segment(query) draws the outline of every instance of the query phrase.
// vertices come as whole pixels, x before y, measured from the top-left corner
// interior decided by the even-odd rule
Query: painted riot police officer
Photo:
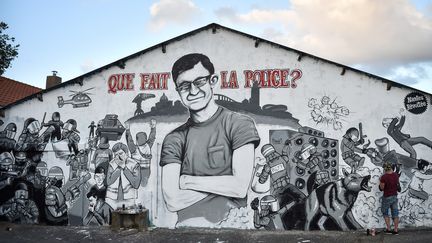
[[[19,136],[17,144],[15,149],[19,151],[43,151],[45,147],[45,145],[39,136],[39,133],[41,128],[40,124],[38,120],[34,118],[29,118],[25,120],[24,124],[24,128],[20,136]]]
[[[16,143],[15,137],[17,129],[17,127],[15,123],[9,123],[0,134],[0,153],[4,152],[8,152],[12,151],[15,147]]]
[[[281,208],[279,206],[279,202],[273,195],[267,195],[263,197],[260,202],[258,198],[256,198],[252,201],[250,205],[254,212],[254,227],[258,229],[259,228],[263,227],[268,230],[282,230],[286,229],[282,218],[285,213],[296,203],[294,202],[290,203]],[[261,206],[259,211],[258,206]]]
[[[38,223],[39,211],[37,207],[35,202],[29,198],[27,185],[24,183],[19,183],[16,188],[14,197],[10,199],[2,205],[0,207],[0,215],[5,215],[9,222],[13,222],[27,224],[34,224]]]
[[[270,176],[271,184],[271,194],[277,198],[280,203],[282,207],[290,201],[294,200],[298,202],[302,201],[307,197],[296,186],[290,183],[288,163],[280,154],[275,151],[274,147],[270,144],[267,144],[262,147],[261,152],[266,159],[266,163],[261,174],[259,178],[259,183],[264,184]]]

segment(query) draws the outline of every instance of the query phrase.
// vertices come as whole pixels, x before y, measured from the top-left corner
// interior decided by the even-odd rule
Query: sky
[[[6,22],[9,26],[5,33],[15,38],[15,43],[20,44],[19,55],[12,63],[3,76],[41,88],[45,87],[46,76],[51,75],[53,70],[58,71],[58,76],[67,81],[127,56],[185,33],[212,23],[216,23],[326,59],[342,64],[428,92],[432,94],[432,0],[248,0],[207,0],[61,0],[0,0],[0,21]]]

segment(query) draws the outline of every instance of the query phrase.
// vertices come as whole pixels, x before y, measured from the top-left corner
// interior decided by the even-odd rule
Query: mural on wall
[[[69,91],[73,94],[70,95],[71,99],[67,100],[64,100],[63,96],[58,96],[58,100],[57,104],[59,108],[61,108],[65,105],[67,104],[71,104],[73,108],[75,108],[88,107],[92,100],[89,95],[93,95],[90,93],[86,91],[88,91],[93,89],[95,88],[91,88],[81,91]]]
[[[86,196],[88,199],[89,203],[87,215],[83,219],[83,225],[109,225],[111,222],[111,213],[114,209],[105,201],[106,197],[107,190],[105,178],[106,178],[106,173],[105,169],[101,166],[100,166],[95,169],[94,175],[94,179],[96,182],[96,184],[92,186]]]
[[[156,120],[151,118],[150,125],[151,130],[147,138],[147,133],[143,132],[136,133],[136,145],[133,139],[129,127],[126,128],[126,138],[128,147],[132,158],[137,161],[140,167],[141,181],[141,186],[146,186],[150,175],[150,164],[152,157],[152,147],[154,143],[156,136]]]
[[[16,144],[15,136],[16,136],[17,131],[17,127],[15,123],[10,123],[5,126],[3,131],[0,132],[0,153],[11,151],[15,148]]]
[[[367,185],[370,179],[370,175],[366,176],[361,176],[354,173],[349,174],[346,170],[343,169],[344,177],[334,182],[326,184],[315,189],[309,196],[306,201],[305,213],[306,215],[305,230],[310,230],[313,226],[313,220],[317,220],[318,227],[322,230],[325,229],[326,220],[329,219],[333,220],[337,227],[337,229],[345,230],[350,229],[355,230],[363,228],[356,220],[353,215],[351,210],[361,190],[371,191],[371,188]]]
[[[27,185],[24,183],[19,183],[16,187],[14,197],[10,199],[0,206],[0,215],[6,217],[8,221],[17,223],[30,224],[35,224],[39,222],[39,212],[35,202],[29,198]]]
[[[173,64],[171,72],[151,73],[108,73],[107,80],[108,91],[103,94],[123,101],[121,95],[130,90],[124,110],[111,109],[103,114],[71,117],[66,115],[77,108],[89,106],[92,101],[88,92],[96,87],[72,92],[70,101],[58,96],[59,111],[43,111],[2,124],[0,134],[0,219],[20,223],[38,223],[54,225],[110,225],[113,210],[147,207],[153,220],[159,212],[160,221],[165,219],[177,227],[188,226],[211,227],[260,228],[268,230],[345,230],[377,227],[384,224],[380,209],[382,192],[378,191],[378,183],[384,162],[391,162],[399,175],[402,187],[399,204],[402,225],[422,225],[426,219],[432,221],[432,166],[423,146],[432,148],[431,138],[428,134],[411,136],[409,121],[425,113],[428,104],[425,96],[414,91],[405,97],[405,109],[411,113],[385,118],[374,125],[366,119],[350,123],[353,103],[342,105],[332,96],[317,96],[294,102],[288,97],[269,99],[265,89],[274,88],[275,95],[283,88],[293,90],[304,82],[298,82],[304,73],[299,69],[270,69],[244,70],[244,86],[235,70],[217,72],[208,56],[195,53],[180,56]],[[307,105],[306,121],[297,119],[295,111],[288,108],[291,103]],[[235,94],[241,87],[250,98],[243,99]],[[140,85],[134,85],[135,76],[141,81]]]
[[[366,145],[365,142],[365,138],[368,136],[363,135],[362,128],[362,123],[359,123],[359,129],[352,127],[347,130],[344,135],[341,143],[341,147],[342,157],[345,163],[349,165],[354,171],[360,167],[363,167],[365,161],[365,157],[360,156],[359,154],[364,154],[370,156],[376,151],[372,148],[367,149],[370,143],[370,139]],[[362,147],[358,146],[362,145]]]
[[[408,134],[406,134],[401,131],[405,123],[405,115],[402,115],[399,119],[398,117],[390,118],[384,118],[382,123],[385,128],[387,128],[387,134],[404,150],[409,153],[411,158],[416,159],[417,155],[416,151],[413,146],[418,144],[422,144],[432,149],[432,141],[424,137],[412,137]]]
[[[411,92],[405,97],[404,102],[405,109],[410,112],[414,114],[420,114],[424,113],[427,109],[428,105],[428,103],[427,99],[425,95],[418,92]]]
[[[163,93],[159,100],[155,105],[151,107],[149,111],[144,112],[140,107],[138,111],[138,105],[133,117],[125,121],[130,124],[138,124],[149,122],[153,118],[165,122],[172,122],[183,119],[187,119],[188,114],[188,110],[182,105],[181,101],[177,100],[175,101],[169,100],[167,96]],[[138,95],[142,98],[135,98],[133,102],[135,103],[140,99],[145,100],[141,97],[147,97],[147,99],[153,97],[148,94],[145,93]]]
[[[253,120],[257,123],[273,124],[286,125],[292,127],[299,127],[298,119],[294,118],[291,113],[287,111],[287,106],[280,104],[267,104],[261,107],[260,104],[260,90],[261,88],[258,82],[253,82],[253,85],[250,87],[251,91],[251,99],[245,99],[241,102],[238,102],[225,95],[221,94],[214,94],[216,104],[224,107],[230,110],[241,113],[246,113],[250,115]]]
[[[109,167],[107,173],[107,187],[106,200],[109,200],[116,204],[120,203],[123,205],[130,206],[135,204],[135,200],[138,196],[137,191],[141,181],[141,175],[140,166],[138,162],[130,158],[127,145],[121,142],[117,142],[112,148],[113,155],[113,159],[109,163]]]
[[[154,94],[148,93],[141,93],[137,95],[132,102],[135,103],[136,103],[136,109],[134,113],[134,117],[135,116],[143,115],[144,113],[141,106],[143,101],[148,100],[146,99],[154,98],[155,96]]]
[[[0,218],[7,221],[30,224],[35,223],[42,223],[52,225],[68,225],[72,224],[95,225],[108,225],[111,221],[111,213],[114,208],[136,206],[137,190],[142,181],[147,181],[150,174],[151,150],[156,134],[156,121],[152,120],[150,125],[151,129],[148,138],[145,132],[136,133],[136,145],[129,130],[124,127],[115,114],[108,114],[94,126],[94,122],[89,127],[89,135],[84,143],[80,143],[82,134],[77,130],[78,122],[74,119],[67,119],[64,123],[59,112],[53,112],[50,121],[45,122],[46,111],[42,120],[42,126],[36,118],[26,118],[18,141],[15,140],[17,129],[16,123],[9,123],[0,134],[0,200]],[[52,151],[56,160],[48,163],[41,159]],[[122,138],[124,133],[127,138],[128,145],[118,141]],[[117,141],[111,149],[108,141]],[[69,169],[66,174],[64,168]],[[142,187],[147,185],[142,182]]]
[[[221,222],[228,214],[231,208],[245,207],[247,202],[247,193],[251,176],[253,171],[254,155],[254,149],[258,146],[260,139],[253,120],[246,116],[235,113],[219,106],[214,102],[213,89],[218,80],[218,76],[214,74],[214,67],[209,58],[202,54],[188,54],[177,60],[173,66],[172,73],[177,91],[184,106],[188,108],[190,116],[187,122],[168,134],[165,138],[162,147],[160,163],[162,167],[162,190],[165,202],[169,210],[178,214],[177,226],[187,225],[204,226],[211,226]]]
[[[313,120],[317,124],[324,124],[328,126],[331,125],[334,130],[341,130],[343,126],[341,121],[350,114],[350,110],[345,106],[341,106],[337,103],[335,98],[332,102],[330,96],[323,96],[319,101],[315,98],[310,98],[308,102],[308,107],[312,109],[310,114]]]

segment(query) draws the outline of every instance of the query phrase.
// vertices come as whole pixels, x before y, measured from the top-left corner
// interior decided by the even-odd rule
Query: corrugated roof
[[[40,92],[42,89],[14,80],[1,76],[0,77],[0,107],[3,107],[7,105],[31,95]]]

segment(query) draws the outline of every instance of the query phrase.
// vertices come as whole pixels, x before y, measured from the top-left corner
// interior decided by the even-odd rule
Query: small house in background
[[[1,76],[0,77],[0,108],[31,95],[40,92],[42,89],[11,79]]]

